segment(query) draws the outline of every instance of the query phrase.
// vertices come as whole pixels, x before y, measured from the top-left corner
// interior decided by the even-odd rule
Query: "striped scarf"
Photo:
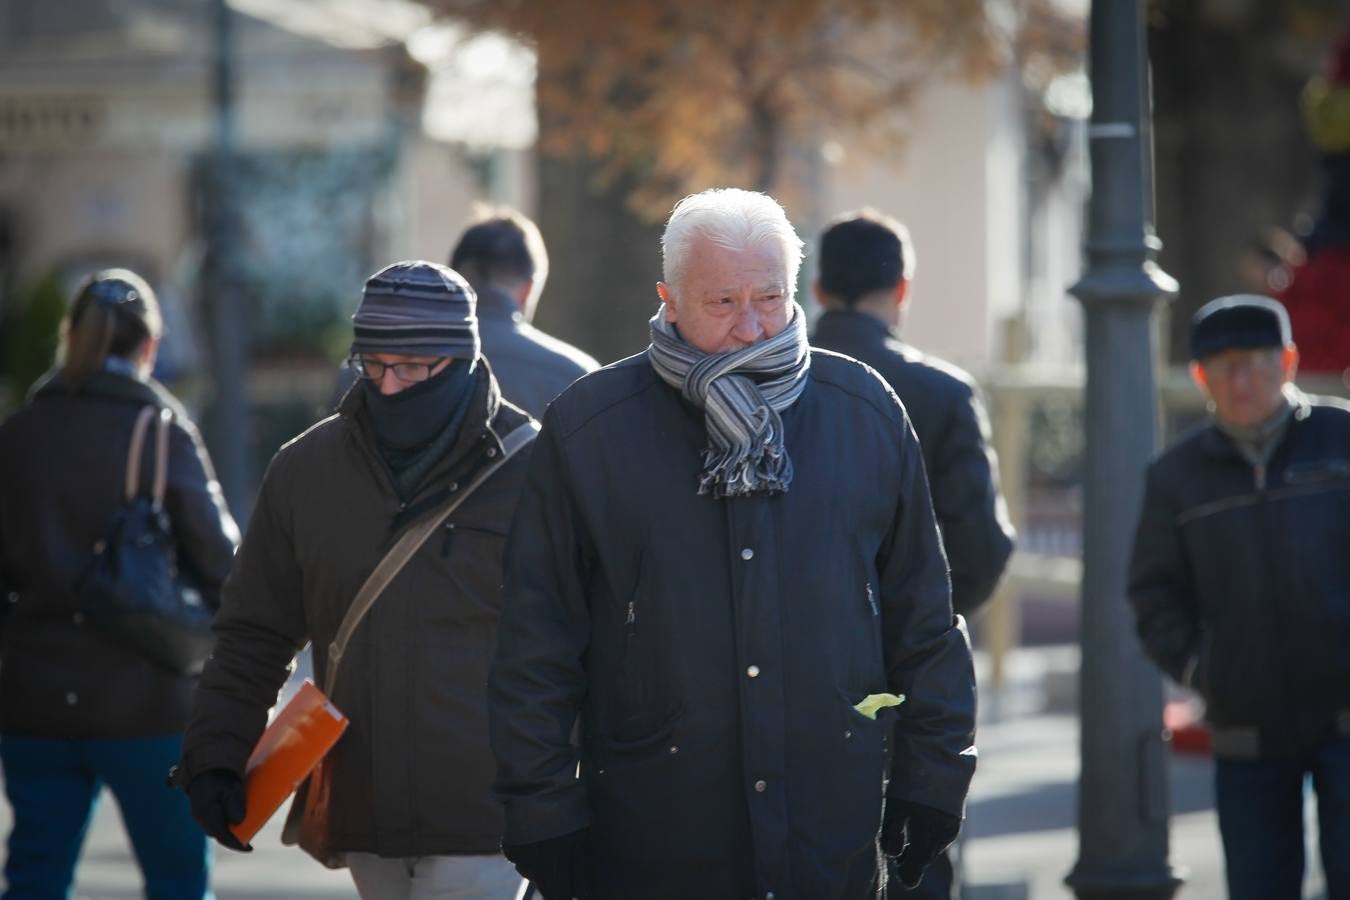
[[[657,376],[704,410],[709,445],[704,454],[704,467],[699,480],[698,493],[721,498],[761,492],[787,492],[794,472],[785,446],[781,412],[793,404],[805,389],[810,362],[804,311],[794,302],[788,327],[774,337],[736,351],[707,355],[684,341],[665,317],[664,304],[650,321],[651,343],[649,355]]]

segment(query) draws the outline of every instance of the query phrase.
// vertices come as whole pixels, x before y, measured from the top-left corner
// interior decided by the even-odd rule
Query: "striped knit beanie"
[[[448,356],[476,360],[480,352],[475,293],[464,278],[451,268],[435,263],[415,260],[395,263],[374,274],[366,281],[360,306],[353,317],[354,329],[352,353],[395,353],[413,356]]]

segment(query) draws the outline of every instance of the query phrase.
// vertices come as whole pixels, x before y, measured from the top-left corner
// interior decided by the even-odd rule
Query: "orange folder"
[[[268,725],[249,758],[245,768],[246,815],[243,821],[231,826],[231,830],[242,843],[248,844],[267,821],[293,793],[333,746],[347,728],[348,720],[311,680],[306,679],[297,693]]]

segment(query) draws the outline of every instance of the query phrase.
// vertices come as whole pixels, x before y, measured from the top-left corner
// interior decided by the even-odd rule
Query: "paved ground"
[[[1074,650],[1053,648],[1019,652],[1010,664],[1010,688],[1000,697],[984,696],[980,734],[981,764],[972,789],[964,857],[969,900],[1056,900],[1073,896],[1061,883],[1078,856],[1076,831],[1077,721],[1070,713]],[[328,872],[299,851],[279,845],[279,820],[270,824],[256,841],[253,855],[218,852],[215,883],[219,900],[320,900],[356,897],[345,872]],[[1174,815],[1171,828],[1173,861],[1191,869],[1181,900],[1223,900],[1222,856],[1212,808],[1211,767],[1206,759],[1172,757],[1170,771]],[[140,883],[111,796],[106,794],[95,818],[78,875],[77,897],[93,900],[118,900],[140,896]],[[9,830],[8,808],[0,802],[0,832]],[[1312,883],[1307,896],[1318,897],[1317,884]]]

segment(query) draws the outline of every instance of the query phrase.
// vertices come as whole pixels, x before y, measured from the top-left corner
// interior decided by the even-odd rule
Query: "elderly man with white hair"
[[[888,855],[905,885],[917,884],[925,865],[957,835],[973,768],[974,682],[965,625],[952,612],[948,572],[931,506],[918,444],[901,403],[873,371],[849,358],[808,348],[804,312],[793,299],[802,246],[779,204],[763,194],[723,188],[687,197],[674,208],[663,237],[665,270],[648,350],[582,378],[549,406],[508,543],[503,618],[488,687],[497,794],[506,806],[505,853],[546,898],[772,900],[884,896]]]

